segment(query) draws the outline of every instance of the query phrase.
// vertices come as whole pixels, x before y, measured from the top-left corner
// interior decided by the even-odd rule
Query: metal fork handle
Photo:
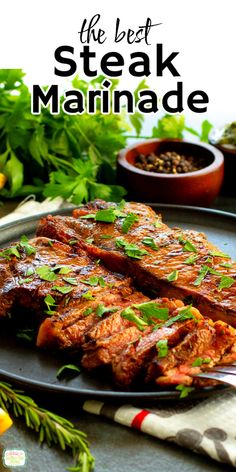
[[[205,372],[197,375],[195,377],[199,378],[215,380],[225,383],[232,386],[236,388],[236,375],[226,373],[210,371],[209,372]]]
[[[234,364],[230,365],[225,365],[215,366],[208,372],[219,372],[229,374],[227,373],[236,375],[236,365]]]

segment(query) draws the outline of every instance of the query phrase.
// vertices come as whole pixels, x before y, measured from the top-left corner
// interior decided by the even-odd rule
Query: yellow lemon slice
[[[13,423],[10,417],[7,412],[0,408],[0,435],[4,433],[7,429],[11,427]]]

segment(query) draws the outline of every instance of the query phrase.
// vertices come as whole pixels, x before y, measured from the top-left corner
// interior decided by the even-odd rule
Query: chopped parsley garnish
[[[63,294],[65,294],[70,293],[73,289],[73,287],[69,286],[60,286],[54,285],[52,288],[52,290],[55,290]]]
[[[87,300],[93,300],[96,298],[92,295],[91,291],[89,291],[85,292],[83,295],[82,293],[82,298],[86,299]]]
[[[133,213],[128,213],[123,222],[121,229],[123,233],[128,233],[128,232],[134,224],[135,223],[139,220],[138,215],[137,215]]]
[[[84,316],[86,316],[90,315],[93,311],[93,309],[91,308],[87,308],[83,313]]]
[[[154,227],[156,228],[160,228],[162,225],[162,223],[158,221],[155,221],[153,224]]]
[[[71,247],[72,246],[78,243],[78,240],[72,239],[71,240],[70,239],[68,243]]]
[[[180,397],[178,398],[186,398],[190,392],[194,391],[195,389],[193,387],[189,387],[182,384],[180,384],[176,386],[176,390],[180,391]]]
[[[25,275],[26,276],[30,276],[34,274],[35,272],[34,268],[32,267],[30,267],[26,270]]]
[[[95,216],[97,215],[93,214],[86,214],[78,217],[81,219],[95,219]]]
[[[198,252],[196,246],[189,240],[184,239],[181,235],[178,239],[179,241],[183,246],[183,250],[187,252],[193,252],[197,253]]]
[[[219,286],[218,285],[218,290],[220,291],[225,288],[230,288],[236,281],[236,280],[231,277],[224,275],[222,275]]]
[[[38,250],[27,241],[29,241],[27,237],[24,235],[23,235],[20,240],[19,246],[22,248],[27,255],[31,255],[36,253],[37,251]]]
[[[197,261],[198,257],[197,255],[190,255],[184,262],[184,264],[191,265],[195,263]]]
[[[56,305],[56,301],[50,294],[48,295],[44,298],[44,301],[47,307],[47,309],[46,313],[50,315],[54,314],[55,312],[55,310],[51,310],[51,308],[56,308],[57,304]]]
[[[154,326],[153,330],[155,330],[164,327],[169,327],[176,322],[188,320],[186,319],[195,319],[193,320],[197,321],[191,310],[191,305],[190,305],[184,308],[179,311],[178,315],[168,319],[168,320],[163,323],[158,324]]]
[[[176,281],[178,278],[179,273],[178,270],[174,270],[174,271],[170,273],[167,277],[167,280],[170,282]]]
[[[63,274],[65,275],[71,272],[73,270],[68,266],[57,265],[53,268],[52,269],[54,272],[58,272],[59,274]]]
[[[110,312],[111,313],[116,312],[118,309],[118,307],[106,307],[102,304],[99,304],[96,309],[96,315],[99,317],[101,317],[105,314]]]
[[[100,236],[102,240],[103,239],[112,239],[113,237],[114,236],[107,234],[102,235]]]
[[[22,285],[26,283],[26,284],[32,282],[34,279],[31,277],[27,277],[29,278],[19,278],[18,282],[20,286],[21,285]]]
[[[28,342],[32,342],[34,340],[35,332],[33,329],[27,328],[26,329],[22,329],[20,330],[16,333],[16,337],[19,339],[21,339]]]
[[[68,283],[72,285],[77,285],[78,283],[78,282],[76,278],[68,277],[63,277],[63,280]]]
[[[204,265],[200,268],[199,273],[199,274],[197,278],[194,282],[195,287],[196,286],[200,286],[202,282],[208,273],[209,271],[209,267],[205,265]]]
[[[81,219],[93,219],[99,222],[110,223],[114,223],[117,218],[122,218],[127,216],[125,214],[121,212],[119,208],[110,207],[106,209],[99,210],[95,213],[93,213],[85,215],[80,216]]]
[[[138,259],[140,259],[145,255],[149,253],[145,250],[143,250],[139,249],[137,245],[130,243],[129,243],[121,238],[117,238],[116,241],[116,245],[118,248],[122,248],[127,256],[131,258]]]
[[[167,320],[169,315],[169,309],[166,307],[160,307],[158,303],[154,302],[144,302],[146,303],[132,305],[137,309],[140,310],[143,316],[144,321],[148,324],[151,318],[156,318],[162,320]]]
[[[167,356],[168,352],[168,341],[167,339],[163,340],[165,339],[161,340],[160,340],[156,343],[156,347],[158,351],[158,358],[163,358]]]
[[[94,238],[87,238],[86,241],[86,243],[91,244],[94,242]]]
[[[147,246],[156,251],[160,250],[159,249],[159,246],[155,243],[154,239],[150,237],[145,237],[142,241],[143,244]]]
[[[197,278],[194,283],[195,286],[200,286],[202,282],[208,273],[215,275],[219,277],[220,277],[220,282],[218,286],[218,290],[220,291],[225,288],[230,288],[236,281],[231,277],[225,275],[208,266],[204,265],[203,265],[200,270]]]
[[[212,256],[219,257],[223,258],[230,259],[230,256],[228,254],[220,252],[214,251],[210,251],[210,255]]]
[[[63,365],[57,372],[56,377],[59,378],[63,377],[64,376],[68,375],[68,372],[70,375],[77,376],[80,372],[80,368],[77,366],[73,364],[69,364],[67,365]]]
[[[103,277],[93,276],[92,276],[88,279],[84,279],[80,281],[83,283],[91,286],[95,286],[100,285],[101,287],[105,287],[105,281]]]
[[[57,279],[57,275],[54,273],[53,269],[46,265],[42,265],[44,266],[37,267],[35,271],[38,276],[39,276],[41,280],[50,281],[54,281]]]
[[[203,365],[204,364],[209,364],[211,362],[211,358],[205,358],[197,357],[192,364],[193,367],[199,367]]]
[[[133,309],[129,307],[130,308],[127,308],[121,312],[121,316],[126,319],[132,322],[134,322],[140,331],[144,331],[145,329],[148,325],[148,323],[146,322],[141,318],[136,315]]]
[[[17,246],[13,246],[4,250],[0,253],[0,257],[7,258],[5,259],[9,260],[12,258],[9,256],[14,256],[18,258],[18,259],[20,258],[20,254],[17,248]]]
[[[11,256],[16,256],[19,260],[21,256],[19,250],[23,250],[27,255],[31,255],[36,253],[36,248],[30,244],[29,245],[28,239],[26,236],[22,236],[19,243],[6,249],[1,252],[0,253],[0,257],[3,257],[10,261]]]
[[[222,263],[219,265],[225,268],[231,268],[234,266],[232,264],[228,263]]]

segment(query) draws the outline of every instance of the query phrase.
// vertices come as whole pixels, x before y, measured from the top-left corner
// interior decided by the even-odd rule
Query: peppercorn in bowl
[[[210,205],[219,193],[222,185],[224,172],[224,159],[221,151],[210,145],[203,143],[195,143],[186,141],[165,139],[151,139],[126,148],[120,151],[118,156],[117,167],[118,181],[127,188],[130,198],[137,198],[142,201],[163,202],[175,204],[206,206]]]

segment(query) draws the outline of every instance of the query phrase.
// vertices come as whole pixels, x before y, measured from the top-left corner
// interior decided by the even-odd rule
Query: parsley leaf
[[[137,309],[140,310],[143,315],[146,322],[151,318],[156,318],[162,320],[168,320],[169,310],[167,307],[160,307],[158,303],[154,302],[144,302],[146,303],[132,305]]]
[[[130,308],[127,308],[121,312],[121,316],[126,319],[132,322],[134,322],[140,331],[144,331],[145,329],[148,325],[148,323],[146,322],[141,318],[136,315],[133,309],[129,307]]]
[[[179,236],[178,239],[181,245],[182,243],[183,247],[183,250],[187,252],[193,252],[197,253],[198,252],[196,246],[189,240],[184,239],[182,236]]]
[[[163,358],[167,356],[168,352],[168,340],[166,339],[162,339],[164,340],[160,340],[156,343],[156,347],[158,351],[158,358]]]
[[[99,304],[96,309],[96,314],[98,317],[102,317],[105,314],[110,312],[111,313],[118,311],[118,307],[106,307],[102,304]]]
[[[138,215],[137,215],[133,213],[128,213],[123,222],[121,229],[123,233],[128,233],[131,228],[134,224],[135,223],[139,221]]]
[[[75,286],[79,283],[78,282],[76,278],[68,277],[63,277],[63,280],[68,283],[72,285],[76,285]]]
[[[211,362],[211,358],[204,358],[198,357],[193,361],[192,366],[195,367],[199,367],[203,365],[204,364],[209,364]]]
[[[37,251],[38,250],[27,241],[29,241],[27,237],[23,235],[20,240],[20,244],[19,242],[20,247],[24,250],[27,255],[31,255],[36,253]]]
[[[44,266],[37,267],[35,271],[38,276],[39,276],[41,280],[50,281],[54,282],[57,278],[57,276],[54,272],[53,269],[46,265],[42,265]]]
[[[182,384],[180,384],[176,386],[176,390],[180,391],[181,392],[179,398],[186,398],[190,392],[194,391],[195,389],[193,387],[189,387]]]
[[[236,283],[236,280],[231,277],[224,275],[221,278],[220,283],[218,287],[218,290],[221,291],[222,289],[229,288],[235,283]]]
[[[83,295],[82,293],[82,298],[86,299],[87,300],[93,300],[96,298],[92,295],[91,291],[89,291],[85,292]]]
[[[59,369],[58,370],[56,376],[59,379],[69,374],[75,376],[79,374],[80,372],[80,368],[77,366],[73,364],[66,364],[68,365],[64,365]]]
[[[96,215],[95,216],[95,220],[101,222],[110,223],[114,223],[115,219],[116,221],[117,216],[114,209],[113,208],[110,208],[106,209],[97,211]]]
[[[179,273],[178,270],[174,270],[174,271],[170,273],[167,277],[167,280],[170,282],[176,281],[178,278]]]
[[[197,261],[198,257],[197,255],[190,255],[184,262],[184,264],[191,265],[195,263]]]
[[[63,294],[65,294],[70,293],[73,289],[73,287],[69,286],[60,286],[54,285],[52,288],[52,290],[55,290]]]
[[[93,276],[92,276],[87,279],[82,279],[81,282],[83,283],[91,286],[95,286],[100,285],[101,287],[105,287],[105,281],[103,277]]]
[[[54,314],[55,312],[56,311],[50,309],[52,308],[56,308],[57,304],[56,305],[56,301],[50,294],[48,295],[44,298],[44,301],[47,307],[47,309],[46,313],[50,315]]]
[[[156,251],[160,250],[159,249],[158,245],[155,242],[153,238],[149,237],[145,237],[142,241],[143,244],[150,247],[152,249]]]
[[[117,238],[116,241],[116,245],[118,248],[122,248],[127,256],[131,258],[140,259],[145,255],[149,253],[145,250],[143,250],[139,249],[137,245],[130,243],[129,243],[121,238]]]
[[[0,252],[0,257],[3,257],[9,260],[11,259],[10,256],[14,256],[18,258],[19,259],[21,257],[16,245],[11,247],[6,249]]]
[[[93,312],[93,309],[92,308],[88,308],[83,312],[83,316],[87,316]]]
[[[230,259],[230,256],[228,254],[216,251],[210,251],[210,255],[212,256],[219,257],[223,258]]]

